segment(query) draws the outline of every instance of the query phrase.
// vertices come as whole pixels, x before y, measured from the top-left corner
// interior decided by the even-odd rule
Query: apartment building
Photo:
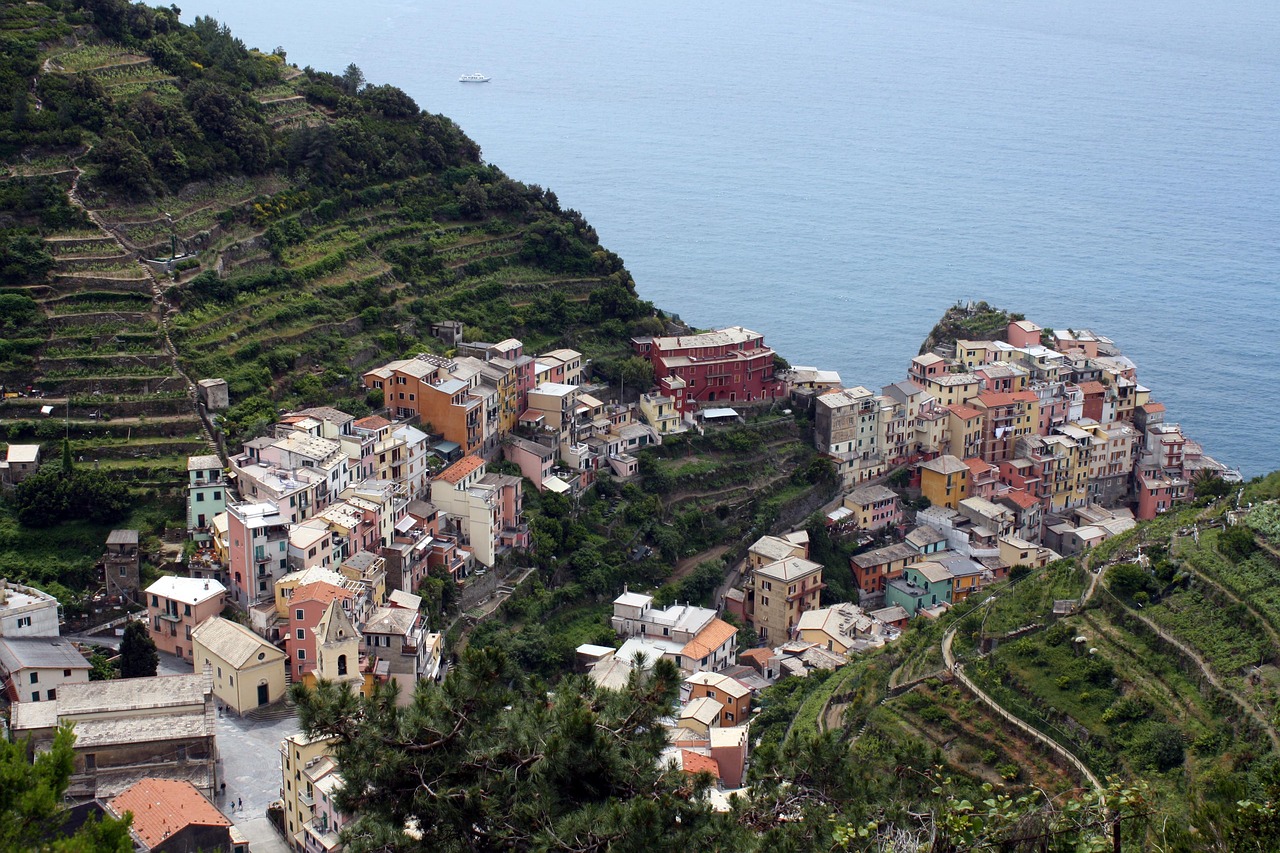
[[[175,577],[163,577],[143,591],[147,609],[147,624],[149,633],[159,650],[183,658],[190,658],[192,651],[192,634],[198,626],[208,619],[219,615],[226,603],[226,591],[222,584],[215,580]]]
[[[774,375],[774,351],[765,345],[763,335],[739,326],[693,335],[669,337],[643,337],[631,339],[635,355],[648,359],[654,367],[655,378],[660,381],[668,377],[677,377],[684,383],[683,396],[677,398],[682,414],[704,403],[747,402],[777,398],[786,395],[786,384]]]

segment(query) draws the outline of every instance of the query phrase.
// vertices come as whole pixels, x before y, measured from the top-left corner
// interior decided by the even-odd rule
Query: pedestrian
[[[243,803],[242,798],[239,798],[237,802],[237,806],[238,810],[243,811]]]
[[[226,784],[224,780],[220,786],[221,796],[225,799],[226,789]]]

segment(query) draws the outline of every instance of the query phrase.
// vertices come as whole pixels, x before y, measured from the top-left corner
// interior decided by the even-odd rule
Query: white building
[[[59,637],[59,604],[53,596],[31,587],[11,583],[0,578],[0,637]]]

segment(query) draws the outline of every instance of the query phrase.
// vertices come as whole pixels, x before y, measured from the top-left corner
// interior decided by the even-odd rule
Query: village
[[[838,668],[1021,571],[1070,557],[1191,500],[1201,479],[1236,477],[1181,431],[1110,339],[1084,330],[1050,331],[1026,320],[1012,320],[1001,341],[956,339],[908,360],[905,378],[874,392],[821,368],[778,365],[762,335],[740,327],[631,340],[633,354],[651,365],[654,383],[629,403],[617,387],[590,384],[591,365],[574,349],[528,355],[520,341],[467,342],[451,327],[452,355],[417,354],[364,372],[363,387],[383,401],[380,413],[358,418],[328,406],[295,411],[240,447],[188,459],[186,570],[143,585],[138,530],[116,530],[105,543],[101,580],[106,595],[131,604],[157,648],[179,673],[91,682],[91,663],[61,630],[58,600],[34,588],[0,582],[0,674],[10,708],[10,737],[47,745],[64,723],[75,723],[76,763],[68,796],[76,803],[134,816],[134,832],[147,849],[169,849],[178,834],[192,849],[265,850],[334,851],[346,818],[332,804],[342,776],[329,742],[286,731],[252,771],[272,781],[248,813],[226,785],[237,724],[273,732],[291,722],[290,687],[325,680],[365,693],[394,682],[402,705],[448,673],[447,625],[434,624],[422,602],[423,583],[434,577],[454,587],[470,612],[489,611],[533,570],[521,558],[533,548],[524,490],[578,499],[604,475],[625,482],[640,477],[641,451],[682,433],[735,429],[753,410],[774,409],[811,420],[814,446],[839,476],[839,498],[821,511],[831,535],[866,543],[843,567],[813,561],[805,528],[760,535],[711,607],[684,601],[659,608],[651,592],[625,589],[612,602],[613,645],[588,643],[577,648],[578,667],[600,688],[618,688],[662,658],[672,661],[685,677],[679,706],[671,710],[664,761],[689,774],[710,773],[717,804],[744,785],[750,756],[753,698],[777,680]],[[13,486],[40,467],[40,445],[12,444],[0,466],[0,479]],[[225,381],[200,381],[200,404],[212,415],[230,406]],[[823,573],[847,571],[857,598],[831,601]],[[270,817],[274,837],[243,826]]]

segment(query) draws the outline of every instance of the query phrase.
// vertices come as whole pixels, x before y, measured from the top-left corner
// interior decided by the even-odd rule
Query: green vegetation
[[[159,660],[156,645],[143,622],[132,620],[125,627],[120,647],[119,673],[122,678],[156,676]]]
[[[108,817],[90,820],[68,837],[61,829],[70,816],[62,800],[74,768],[74,732],[68,724],[57,731],[50,749],[40,752],[32,761],[28,759],[28,743],[0,740],[0,850],[46,850],[52,853],[130,853],[134,848],[129,831],[130,819],[118,820]]]

